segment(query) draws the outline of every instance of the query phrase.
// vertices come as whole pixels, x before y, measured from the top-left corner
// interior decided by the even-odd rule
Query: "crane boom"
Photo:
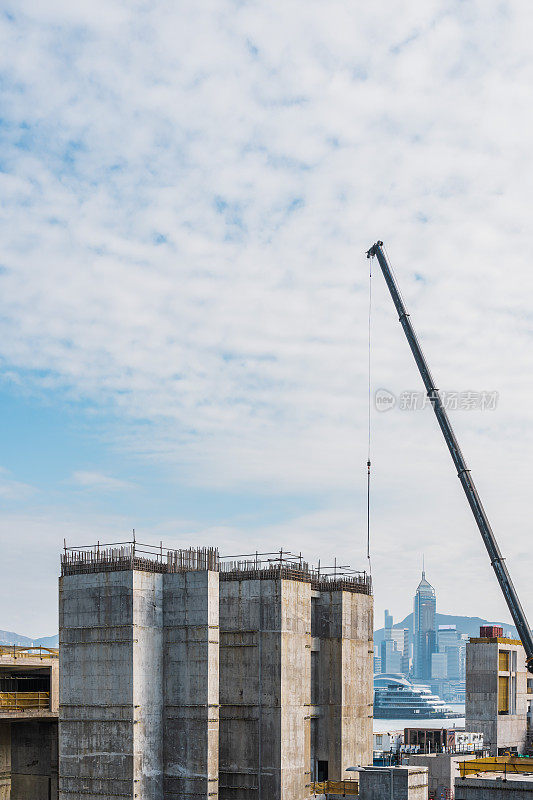
[[[437,419],[478,527],[489,555],[490,560],[525,650],[528,670],[533,673],[533,638],[528,622],[495,537],[449,420],[441,398],[419,343],[383,248],[383,242],[378,241],[367,252],[368,257],[376,257],[380,266],[404,331]]]

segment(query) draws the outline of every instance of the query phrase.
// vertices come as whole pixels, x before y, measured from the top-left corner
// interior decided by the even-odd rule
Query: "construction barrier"
[[[0,711],[20,711],[38,709],[49,709],[50,705],[50,697],[49,692],[0,692]]]
[[[329,781],[313,782],[310,785],[311,792],[315,795],[324,795],[333,794],[339,796],[357,796],[359,793],[359,782],[353,780],[337,781],[327,780]]]
[[[463,778],[477,774],[482,773],[496,772],[506,774],[516,774],[533,773],[533,758],[514,756],[498,756],[460,762],[459,766],[461,778]]]

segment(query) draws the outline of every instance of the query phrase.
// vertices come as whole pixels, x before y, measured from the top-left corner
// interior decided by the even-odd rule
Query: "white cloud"
[[[34,487],[19,481],[14,480],[7,469],[0,467],[0,498],[7,501],[15,501],[25,499],[34,492]]]
[[[378,236],[385,239],[413,317],[442,389],[498,389],[501,403],[495,412],[455,414],[458,432],[528,606],[533,602],[530,585],[521,571],[529,541],[529,475],[533,469],[533,416],[531,402],[532,273],[529,261],[533,60],[528,35],[533,11],[525,1],[355,3],[294,0],[281,4],[224,0],[201,3],[36,3],[8,1],[0,26],[0,61],[4,83],[0,187],[6,212],[0,225],[1,359],[26,388],[53,389],[116,413],[118,421],[104,430],[111,443],[166,464],[186,483],[235,491],[247,486],[273,493],[304,492],[325,496],[328,523],[313,534],[342,549],[345,533],[327,534],[335,526],[337,494],[358,497],[363,488],[366,453],[366,250]],[[482,586],[494,597],[494,586],[434,421],[428,414],[394,412],[374,420],[375,546],[381,549],[382,585],[401,586],[409,561],[424,549],[463,602],[478,602]],[[374,382],[395,391],[419,387],[419,380],[380,275],[375,275]],[[350,513],[345,530],[362,529],[363,515]]]
[[[72,476],[72,482],[82,488],[86,489],[106,492],[113,491],[122,491],[134,488],[132,483],[110,476],[98,472],[88,471],[75,471]]]

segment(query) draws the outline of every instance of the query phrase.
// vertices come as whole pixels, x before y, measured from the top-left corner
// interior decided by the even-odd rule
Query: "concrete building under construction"
[[[0,800],[57,800],[58,782],[58,650],[42,647],[0,646]]]
[[[467,729],[479,731],[484,736],[484,745],[492,757],[510,753],[524,754],[529,748],[528,737],[531,697],[528,691],[528,676],[525,652],[520,641],[496,635],[469,639],[466,650],[466,697],[465,712]],[[502,634],[501,628],[495,634]]]
[[[313,781],[350,779],[347,767],[372,763],[373,606],[370,577],[344,568],[312,569],[299,557],[286,552],[221,559],[215,549],[169,551],[128,543],[124,545],[64,550],[60,583],[60,799],[65,800],[104,800],[111,796],[159,800],[175,798],[216,798],[223,800],[305,800]]]

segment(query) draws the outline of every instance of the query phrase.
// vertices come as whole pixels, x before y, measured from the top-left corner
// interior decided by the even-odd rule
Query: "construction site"
[[[370,576],[339,567],[315,569],[291,553],[257,554],[222,560],[215,549],[165,551],[131,542],[120,546],[101,546],[65,550],[60,583],[60,676],[59,797],[66,798],[138,797],[147,800],[167,798],[218,798],[222,800],[304,798],[312,795],[314,781],[351,781],[347,767],[372,763],[372,712],[373,602]]]
[[[336,561],[312,567],[301,555],[286,551],[221,556],[217,547],[170,549],[132,541],[63,547],[59,585],[59,651],[0,647],[0,800],[109,800],[119,797],[143,800],[325,800],[357,795],[361,800],[508,800],[533,798],[533,721],[533,639],[531,629],[410,320],[383,247],[378,241],[367,253],[379,263],[434,412],[519,637],[511,640],[496,626],[483,627],[466,645],[466,737],[473,737],[483,752],[460,752],[448,746],[451,737],[424,732],[404,760],[383,767],[373,763],[373,592],[370,571],[356,571]],[[370,432],[367,471],[367,557],[370,565]]]

